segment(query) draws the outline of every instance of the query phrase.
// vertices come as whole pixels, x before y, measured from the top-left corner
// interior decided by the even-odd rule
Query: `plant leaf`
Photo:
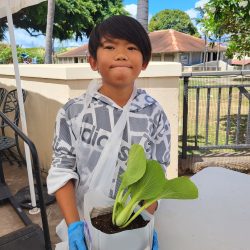
[[[157,161],[153,160],[147,160],[146,169],[146,171],[143,177],[138,181],[131,186],[131,191],[132,197],[136,197],[136,200],[140,201],[142,200],[146,200],[154,198],[160,195],[163,189],[166,180],[164,172],[161,166]]]
[[[194,183],[187,177],[179,177],[177,178],[176,178],[169,180],[166,181],[160,198],[169,199],[194,199],[198,197],[198,190]]]
[[[121,211],[121,205],[126,207],[126,202],[129,194],[128,189],[124,194],[124,190],[130,186],[132,184],[138,181],[144,174],[146,170],[146,158],[143,147],[141,145],[137,144],[133,144],[130,149],[129,152],[127,166],[126,171],[120,176],[121,178],[121,184],[118,190],[117,196],[115,200],[112,216],[112,221],[114,225],[117,218],[117,217]]]
[[[141,145],[137,144],[133,144],[130,149],[128,157],[127,167],[126,171],[122,174],[122,181],[120,186],[121,190],[136,182],[143,176],[146,170],[146,158],[143,147]]]
[[[126,171],[122,174],[122,182],[119,188],[114,205],[112,219],[113,224],[115,224],[120,227],[125,227],[133,221],[140,213],[154,202],[160,199],[194,199],[198,197],[198,190],[194,183],[188,177],[181,177],[169,180],[165,179],[165,174],[160,163],[154,160],[147,160],[144,151],[143,147],[137,144],[133,144],[130,149]],[[143,206],[132,216],[133,211],[142,199],[144,202]]]

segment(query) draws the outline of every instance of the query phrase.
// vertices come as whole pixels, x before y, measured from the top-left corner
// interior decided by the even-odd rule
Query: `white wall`
[[[20,65],[20,71],[23,88],[27,90],[28,94],[25,105],[29,136],[36,146],[38,151],[41,166],[45,171],[49,170],[52,153],[51,146],[53,138],[55,118],[58,110],[61,106],[71,98],[78,96],[86,90],[88,84],[91,79],[100,77],[97,73],[92,71],[87,63],[79,64],[29,65]],[[167,172],[169,178],[178,176],[178,119],[179,77],[181,74],[181,64],[169,62],[150,62],[146,71],[143,71],[136,82],[139,87],[143,88],[158,101],[163,107],[170,121],[172,137],[171,142],[171,162]],[[12,65],[0,65],[0,86],[10,89],[15,88],[14,70]]]

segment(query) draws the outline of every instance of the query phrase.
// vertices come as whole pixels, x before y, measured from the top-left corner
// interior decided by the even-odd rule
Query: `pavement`
[[[5,177],[5,180],[9,187],[13,195],[18,191],[28,185],[27,171],[25,166],[11,165],[7,162],[3,162],[3,169]],[[11,205],[6,202],[0,202],[0,237],[23,227],[25,226],[14,210]],[[59,242],[59,238],[57,236],[55,232],[55,228],[57,224],[61,221],[62,217],[61,213],[56,202],[46,207],[46,211],[47,215],[50,232],[50,234],[52,245],[52,249],[54,249],[55,244]],[[28,216],[33,222],[42,226],[41,218],[41,214],[31,215],[28,209],[24,209],[24,210]]]

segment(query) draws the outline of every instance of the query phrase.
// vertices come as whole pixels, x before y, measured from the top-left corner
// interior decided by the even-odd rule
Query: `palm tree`
[[[219,37],[219,40],[217,44],[217,51],[216,66],[216,71],[219,71],[219,67],[220,55],[220,49],[221,37]]]
[[[48,0],[48,8],[47,19],[46,32],[46,36],[45,53],[45,63],[47,64],[52,63],[53,42],[53,26],[54,22],[55,6],[55,0]]]
[[[148,30],[148,0],[138,0],[137,3],[137,19],[142,25],[147,32]]]
[[[201,30],[204,35],[204,41],[205,39],[204,48],[203,56],[204,54],[203,61],[203,70],[204,72],[207,68],[208,51],[208,43],[207,39],[208,40],[206,28],[205,30],[203,22],[205,11],[204,13],[204,9],[201,7],[196,7],[195,10],[199,12],[200,17],[196,18],[195,19],[197,25],[201,25]]]
[[[208,46],[207,42],[208,44],[207,39],[207,35],[205,31],[204,36],[205,41],[204,50],[204,54],[203,67],[203,71],[206,71],[207,69],[208,54]]]

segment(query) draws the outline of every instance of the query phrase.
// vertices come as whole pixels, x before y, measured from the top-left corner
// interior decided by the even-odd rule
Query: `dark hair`
[[[148,63],[150,59],[151,55],[151,49],[152,51],[151,45],[148,34],[140,23],[135,19],[131,17],[123,15],[117,15],[110,17],[92,29],[89,39],[88,49],[91,56],[96,59],[97,55],[97,50],[100,45],[101,47],[101,38],[110,38],[123,39],[136,45],[140,50],[143,56],[143,62]]]

